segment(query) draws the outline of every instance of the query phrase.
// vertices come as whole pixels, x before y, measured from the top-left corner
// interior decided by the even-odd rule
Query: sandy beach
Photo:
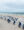
[[[0,19],[0,30],[23,30],[21,26],[21,28],[18,27],[19,20],[20,21],[24,23],[24,21],[19,18],[24,18],[24,15],[20,16],[22,15],[10,14],[0,14],[0,16],[11,16],[15,18],[18,17],[19,19],[17,21],[15,25],[13,25],[13,22],[8,23],[6,20],[2,19]]]

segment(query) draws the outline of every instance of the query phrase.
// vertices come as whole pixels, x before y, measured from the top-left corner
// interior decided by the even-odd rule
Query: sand
[[[17,21],[15,25],[13,25],[13,22],[8,23],[6,20],[2,19],[0,19],[0,30],[23,30],[21,26],[21,28],[18,27],[19,20],[20,21],[24,23],[24,21],[19,18],[23,18],[24,18],[24,16],[13,14],[0,14],[0,16],[11,16],[15,18],[18,17],[19,19]]]

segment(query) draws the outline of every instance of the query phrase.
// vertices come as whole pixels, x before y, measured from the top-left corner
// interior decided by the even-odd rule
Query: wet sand
[[[13,22],[8,23],[6,20],[2,19],[0,19],[0,30],[23,30],[23,29],[18,27],[19,20],[20,21],[24,22],[23,21],[23,20],[18,19],[15,25],[13,25]],[[19,15],[21,16],[14,14],[0,14],[0,16],[11,16],[15,18],[16,17],[20,18],[24,18],[24,16]]]

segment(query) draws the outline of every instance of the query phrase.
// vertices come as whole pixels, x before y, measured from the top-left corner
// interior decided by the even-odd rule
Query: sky
[[[0,0],[0,12],[24,12],[24,0]]]

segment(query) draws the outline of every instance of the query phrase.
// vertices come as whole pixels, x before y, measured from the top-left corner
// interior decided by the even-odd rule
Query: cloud
[[[0,11],[3,12],[24,12],[24,0],[0,0]]]
[[[1,3],[5,3],[12,2],[12,3],[17,1],[15,0],[0,0]]]
[[[16,3],[3,3],[0,5],[0,9],[15,9],[16,7]]]
[[[17,0],[16,3],[16,8],[19,9],[24,9],[24,0]]]
[[[24,0],[16,0],[16,4],[19,5],[23,5],[24,4]]]
[[[13,2],[6,3],[8,2],[4,3],[1,3],[0,6],[0,12],[15,12],[16,8],[16,3],[15,2],[11,3]]]

